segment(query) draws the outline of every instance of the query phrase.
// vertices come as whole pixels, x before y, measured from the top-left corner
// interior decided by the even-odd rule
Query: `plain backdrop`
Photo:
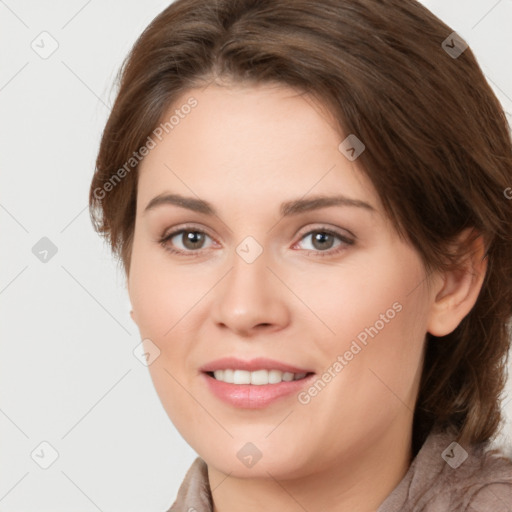
[[[114,78],[125,56],[146,25],[169,4],[163,1],[107,0],[28,1],[0,0],[0,182],[1,263],[0,268],[0,512],[140,511],[159,512],[169,509],[186,471],[196,455],[177,432],[166,415],[153,388],[147,368],[132,353],[140,342],[138,330],[128,314],[130,308],[122,274],[99,236],[93,231],[87,209],[88,192],[100,136],[115,95]],[[512,0],[427,0],[423,3],[463,37],[475,53],[488,80],[512,120]],[[512,417],[512,392],[503,401],[510,429]]]

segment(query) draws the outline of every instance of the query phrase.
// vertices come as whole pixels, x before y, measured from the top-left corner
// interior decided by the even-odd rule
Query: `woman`
[[[154,385],[172,422],[199,456],[186,475],[171,511],[299,510],[360,511],[512,510],[512,461],[489,446],[502,424],[500,404],[510,343],[507,326],[512,314],[512,204],[505,191],[512,185],[512,144],[504,112],[463,40],[419,3],[401,0],[218,0],[176,0],[147,27],[124,64],[118,95],[102,138],[90,192],[91,215],[97,231],[107,238],[126,271],[128,291]]]

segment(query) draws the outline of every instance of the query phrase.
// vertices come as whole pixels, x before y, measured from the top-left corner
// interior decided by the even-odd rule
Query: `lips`
[[[219,381],[212,377],[207,373],[202,373],[201,376],[206,387],[213,396],[232,407],[243,409],[261,409],[277,402],[287,401],[283,403],[291,404],[286,399],[294,399],[305,388],[310,385],[315,378],[315,374],[311,374],[302,379],[288,382],[283,381],[277,384],[258,385],[246,384],[240,385],[227,383]]]
[[[276,370],[297,374],[306,373],[304,374],[313,373],[313,370],[292,365],[275,360],[266,358],[256,358],[248,361],[233,357],[227,357],[225,358],[219,359],[206,364],[199,369],[203,372],[210,373],[219,370],[231,369],[236,370],[254,371],[261,370]]]
[[[315,378],[314,373],[307,368],[303,368],[275,360],[264,358],[258,358],[247,361],[232,357],[227,357],[209,363],[201,367],[203,381],[212,395],[231,406],[243,409],[262,409],[275,402],[289,398],[298,393]],[[300,377],[300,379],[289,380],[266,384],[260,380],[257,384],[248,383],[246,378],[244,384],[224,382],[215,378],[214,372],[218,375],[224,375],[226,370],[231,373],[250,374],[254,375],[259,373],[278,374]]]

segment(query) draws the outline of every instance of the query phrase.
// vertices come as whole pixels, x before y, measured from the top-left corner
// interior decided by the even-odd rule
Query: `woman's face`
[[[381,447],[409,439],[420,376],[425,333],[432,300],[425,284],[425,271],[414,248],[400,240],[385,216],[374,187],[357,167],[356,153],[338,148],[343,139],[320,108],[311,99],[283,86],[223,87],[214,85],[189,91],[168,111],[167,120],[179,109],[172,128],[166,130],[140,165],[135,229],[128,285],[134,318],[150,355],[150,373],[164,408],[183,437],[210,466],[231,475],[291,478],[325,469],[332,465],[375,457]],[[181,206],[168,199],[152,200],[172,195],[184,197]],[[205,371],[214,369],[239,371],[217,372],[218,381]],[[193,108],[182,108],[192,96],[197,102]]]

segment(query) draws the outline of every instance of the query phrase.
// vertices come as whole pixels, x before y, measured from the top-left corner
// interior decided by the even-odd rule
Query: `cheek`
[[[197,363],[193,357],[198,336],[197,327],[204,322],[207,311],[205,296],[215,283],[215,277],[193,269],[193,265],[170,265],[164,256],[154,254],[159,251],[134,247],[130,279],[130,296],[141,338],[149,338],[160,350],[159,357],[148,367],[156,390],[171,420],[179,423],[186,420],[188,410],[193,404],[182,386],[189,390],[197,371]],[[183,414],[175,416],[177,410],[181,410]]]
[[[421,284],[425,275],[423,267],[415,253],[406,248],[399,251],[393,248],[393,251],[370,255],[350,267],[345,267],[335,274],[332,270],[322,285],[310,288],[308,303],[329,328],[330,334],[325,328],[326,336],[316,336],[318,351],[327,367],[335,362],[340,354],[348,362],[342,373],[353,384],[356,380],[362,389],[367,381],[374,381],[382,374],[389,384],[407,387],[414,378],[421,355],[426,328],[428,308],[428,298]]]
[[[170,266],[157,264],[151,254],[138,251],[134,248],[130,279],[130,297],[133,309],[136,314],[136,321],[142,339],[150,338],[160,350],[160,354],[148,368],[154,387],[169,418],[180,431],[188,432],[187,426],[193,423],[196,405],[186,390],[191,388],[189,383],[193,370],[189,362],[191,345],[183,342],[191,337],[187,333],[190,328],[190,318],[187,314],[198,299],[197,294],[200,293],[199,277],[195,277],[196,281],[191,284],[186,274],[175,268],[170,272]]]
[[[159,247],[155,248],[148,247],[148,243],[134,243],[129,282],[130,298],[136,317],[136,321],[142,336],[149,337],[153,336],[162,339],[171,337],[175,331],[183,328],[187,321],[186,314],[200,297],[200,293],[203,288],[207,290],[205,279],[197,272],[191,272],[191,266],[182,266],[170,265],[166,260],[165,251]]]
[[[393,251],[370,252],[352,263],[343,264],[335,271],[329,266],[309,276],[300,288],[296,287],[299,296],[306,297],[309,308],[329,329],[330,333],[319,324],[319,328],[326,332],[324,337],[319,337],[326,352],[347,349],[353,339],[358,339],[363,343],[368,340],[387,337],[391,344],[399,344],[422,328],[416,321],[425,319],[426,297],[421,295],[423,287],[419,286],[424,277],[424,271],[416,256],[409,251]]]
[[[405,258],[399,260],[401,264],[394,263],[390,260],[372,269],[364,280],[347,276],[344,284],[356,292],[352,294],[344,294],[342,303],[331,311],[332,325],[337,334],[336,343],[322,349],[330,355],[329,360],[333,362],[341,355],[343,359],[343,367],[333,388],[332,401],[344,395],[347,389],[351,390],[350,402],[353,407],[355,426],[371,409],[373,416],[385,418],[414,409],[416,390],[421,372],[421,362],[427,318],[427,297],[422,286],[418,286],[424,277],[422,266],[414,258],[409,261]],[[366,404],[362,409],[359,404]]]

